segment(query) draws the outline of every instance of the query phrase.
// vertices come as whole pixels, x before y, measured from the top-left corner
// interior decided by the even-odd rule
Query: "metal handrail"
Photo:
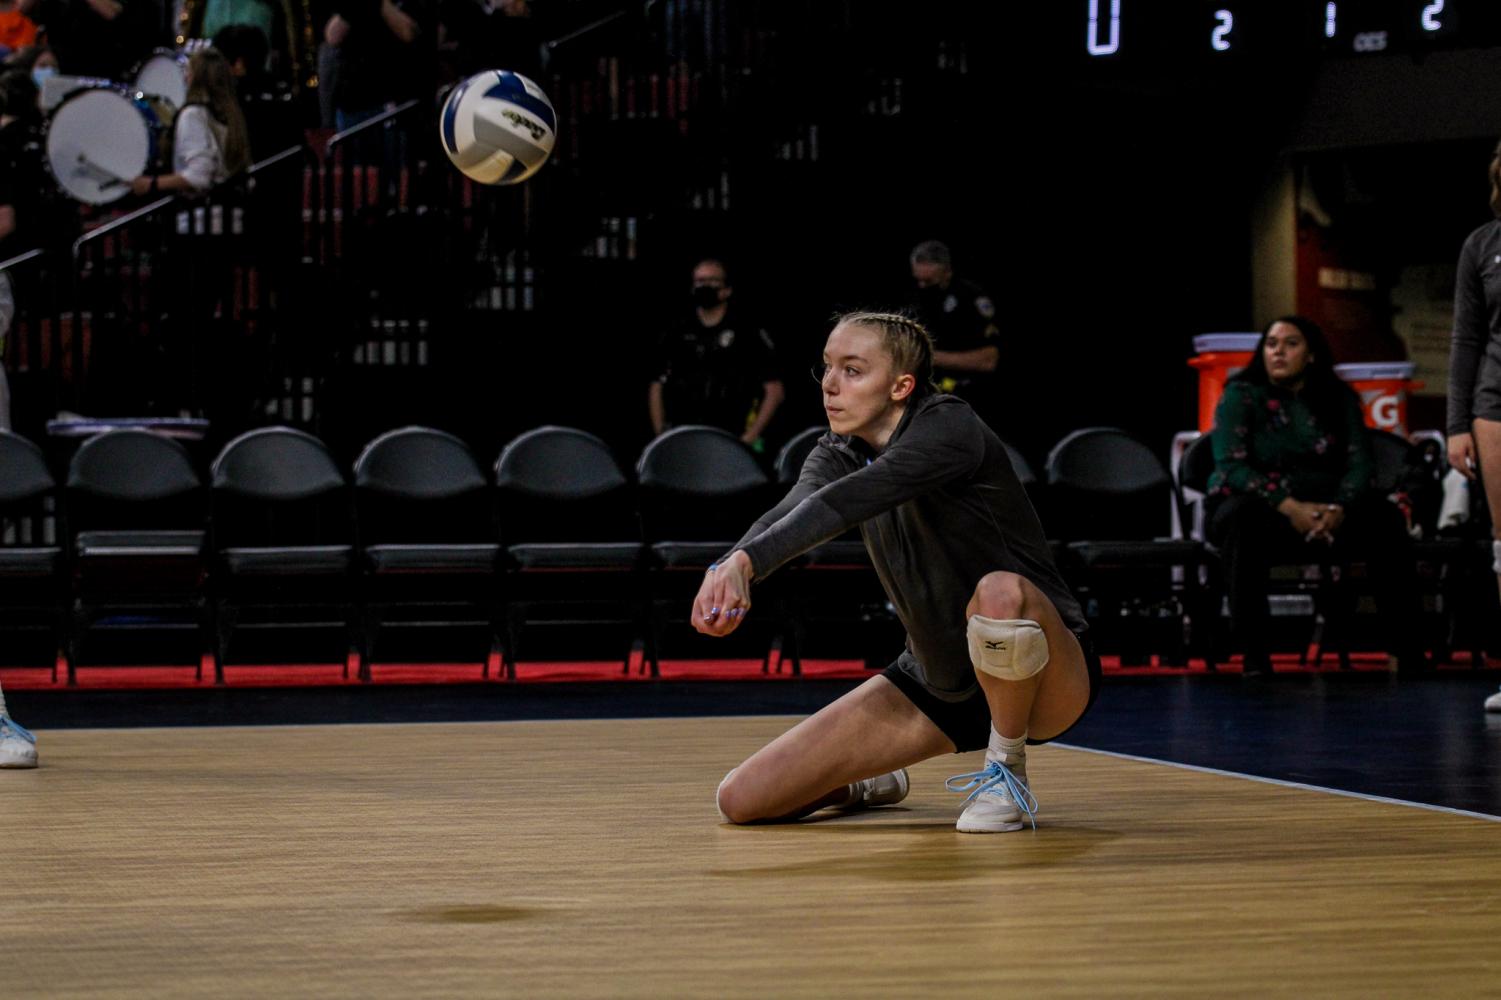
[[[138,220],[151,214],[175,201],[180,196],[169,194],[137,209],[127,213],[85,234],[75,241],[72,247],[72,254],[75,259],[80,255],[84,246],[89,242],[125,227]],[[270,167],[294,155],[302,153],[305,147],[299,143],[250,166],[246,173],[247,177],[255,175],[260,170]],[[238,178],[230,178],[214,189],[234,182]]]
[[[36,248],[0,262],[0,273],[45,256],[46,252],[43,248]]]
[[[412,99],[341,132],[336,133],[327,140],[325,151],[327,155],[332,155],[336,147],[347,139],[364,131],[385,123],[411,110],[423,102],[418,99]]]
[[[298,143],[250,166],[247,171],[247,176],[254,176],[259,172],[287,159],[305,152],[307,147],[302,143]]]
[[[142,207],[117,218],[85,234],[72,244],[72,254],[75,259],[80,255],[85,244],[95,239],[109,234],[153,213],[176,199],[177,195],[167,195]]]

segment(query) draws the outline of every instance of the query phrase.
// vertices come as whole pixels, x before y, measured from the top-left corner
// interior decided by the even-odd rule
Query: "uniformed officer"
[[[999,335],[994,302],[978,284],[955,276],[950,249],[939,241],[927,241],[915,246],[910,257],[911,272],[917,287],[916,311],[935,341],[934,362],[935,379],[940,389],[963,397],[984,417],[992,411],[993,377],[1000,360]]]
[[[725,263],[708,257],[694,265],[692,288],[693,312],[663,337],[656,376],[649,386],[649,414],[655,435],[677,425],[704,424],[721,427],[737,435],[746,444],[756,449],[786,393],[778,372],[774,344],[769,334],[730,305],[733,291]]]

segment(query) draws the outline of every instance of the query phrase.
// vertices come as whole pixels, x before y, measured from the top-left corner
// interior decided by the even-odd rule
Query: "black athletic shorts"
[[[983,691],[977,686],[973,694],[959,702],[947,702],[933,695],[914,677],[893,663],[882,674],[916,705],[955,745],[959,753],[988,747],[991,722],[989,707]],[[1083,649],[1089,680],[1089,697],[1081,719],[1097,699],[1102,677],[1101,664],[1088,631],[1075,632]],[[1063,736],[1068,729],[1047,740],[1027,739],[1029,744],[1045,743]]]

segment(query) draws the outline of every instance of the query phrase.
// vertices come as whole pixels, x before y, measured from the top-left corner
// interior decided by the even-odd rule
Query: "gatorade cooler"
[[[1407,392],[1421,387],[1422,383],[1411,380],[1415,367],[1412,362],[1388,362],[1339,364],[1335,368],[1336,373],[1351,385],[1360,395],[1367,425],[1371,427],[1407,436]]]
[[[1198,398],[1199,430],[1206,434],[1212,429],[1215,411],[1228,379],[1248,364],[1260,339],[1260,333],[1212,333],[1195,336],[1193,342],[1196,356],[1187,363],[1199,372],[1199,393]]]

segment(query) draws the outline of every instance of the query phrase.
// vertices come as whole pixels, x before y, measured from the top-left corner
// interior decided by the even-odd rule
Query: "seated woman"
[[[1280,317],[1267,326],[1248,367],[1230,379],[1216,412],[1212,443],[1216,468],[1209,481],[1205,533],[1223,556],[1233,632],[1242,651],[1247,676],[1271,672],[1267,642],[1269,570],[1274,561],[1318,560],[1314,546],[1331,546],[1335,560],[1365,562],[1387,633],[1388,650],[1396,655],[1401,669],[1422,669],[1423,652],[1414,635],[1420,611],[1412,556],[1401,511],[1372,489],[1374,462],[1357,394],[1334,373],[1332,355],[1320,328],[1303,316]]]

